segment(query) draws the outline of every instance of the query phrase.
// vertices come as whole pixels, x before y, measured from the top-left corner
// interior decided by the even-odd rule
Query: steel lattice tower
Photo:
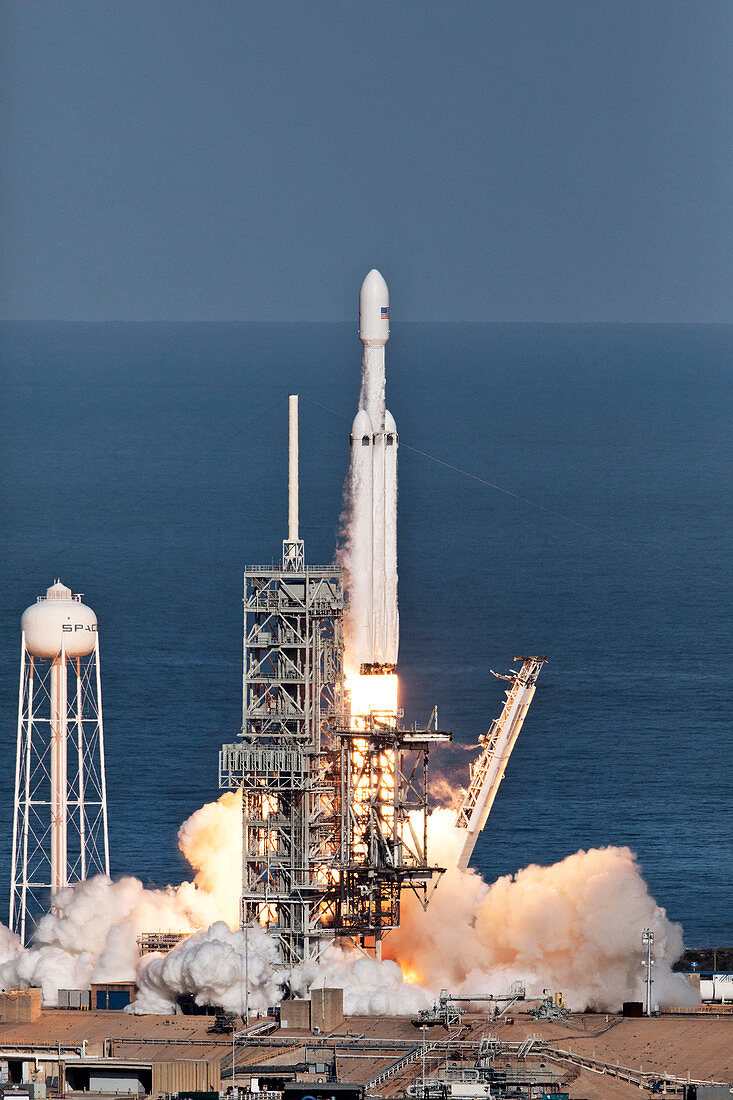
[[[30,924],[48,908],[60,890],[97,873],[109,874],[109,853],[100,670],[96,614],[65,586],[59,580],[22,615],[20,671],[9,924],[25,944]]]
[[[332,921],[339,814],[338,756],[329,751],[326,731],[338,706],[343,679],[342,662],[343,601],[340,571],[286,565],[282,568],[249,568],[244,575],[245,630],[244,645],[244,711],[241,743],[223,747],[221,761],[221,785],[243,789],[243,864],[242,925],[257,922],[279,937],[286,964],[317,955],[319,937]]]

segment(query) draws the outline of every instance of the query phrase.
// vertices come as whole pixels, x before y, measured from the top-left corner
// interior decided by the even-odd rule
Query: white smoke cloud
[[[344,1011],[346,1015],[409,1015],[430,1004],[431,997],[427,990],[406,981],[401,967],[394,961],[386,960],[378,961],[372,957],[367,957],[348,943],[331,943],[326,946],[316,963],[304,964],[291,971],[290,985],[300,995],[304,995],[310,987],[344,989]]]
[[[214,1005],[242,1016],[248,1005],[250,1012],[262,1012],[282,999],[285,982],[295,996],[306,996],[311,986],[344,989],[344,1007],[346,1015],[390,1015],[409,1014],[428,1004],[430,999],[425,991],[406,982],[399,966],[391,961],[378,962],[365,956],[351,945],[337,945],[324,940],[324,948],[317,962],[305,963],[289,969],[283,967],[274,939],[258,926],[252,926],[246,931],[229,929],[222,921],[183,942],[165,956],[158,956],[141,967],[138,977],[139,994],[133,1007],[135,1013],[172,1013],[178,994],[190,994],[199,1005]],[[249,999],[245,992],[249,982]]]
[[[264,1012],[282,998],[282,972],[275,940],[257,925],[246,930],[232,930],[221,920],[179,945],[164,956],[158,956],[141,967],[138,979],[139,992],[132,1009],[137,1014],[174,1012],[178,994],[191,994],[198,1005],[215,1005],[237,1015],[244,1015],[248,1006],[251,1012]]]
[[[448,868],[426,912],[407,894],[404,899],[401,927],[385,941],[386,953],[417,974],[422,983],[432,989],[444,987],[456,993],[503,993],[516,980],[524,980],[529,993],[540,994],[544,987],[563,992],[571,1009],[618,1010],[623,1000],[642,999],[644,974],[641,964],[641,930],[647,927],[655,932],[654,1002],[662,1005],[695,1003],[698,998],[685,979],[671,972],[670,966],[683,952],[682,928],[671,921],[650,895],[633,854],[628,848],[611,847],[578,852],[549,867],[531,865],[488,886],[474,871],[459,872],[455,863],[463,840],[450,810],[434,810],[429,822],[430,860]]]
[[[14,973],[14,968],[18,962],[23,950],[20,938],[6,926],[0,924],[0,987],[4,989],[16,983],[10,981],[6,981],[4,975]]]
[[[626,847],[581,851],[550,867],[529,866],[488,886],[474,871],[459,872],[455,863],[462,839],[450,810],[434,810],[429,823],[431,860],[448,868],[426,912],[409,893],[403,896],[401,927],[384,939],[385,961],[368,958],[348,943],[326,943],[318,961],[287,970],[279,959],[275,940],[256,926],[245,935],[238,927],[241,855],[241,794],[235,791],[199,809],[179,830],[180,848],[196,872],[193,882],[152,891],[130,876],[113,883],[101,875],[61,892],[56,910],[40,919],[33,945],[24,951],[16,935],[0,924],[0,987],[42,985],[45,1003],[55,1004],[58,988],[88,988],[91,981],[138,980],[139,991],[134,1012],[170,1013],[179,993],[241,1015],[245,1009],[245,970],[250,983],[250,1011],[262,1011],[281,1000],[285,980],[297,995],[305,995],[312,985],[343,988],[347,1015],[411,1014],[430,1003],[442,987],[461,993],[501,993],[519,978],[532,994],[546,987],[563,991],[572,1009],[618,1010],[623,1000],[643,998],[640,934],[645,926],[655,931],[654,1001],[660,1004],[694,1004],[698,998],[686,981],[669,968],[683,950],[682,931],[651,898],[633,854]],[[137,937],[148,931],[179,931],[193,934],[166,956],[138,956]]]
[[[37,925],[31,946],[23,951],[19,939],[0,924],[0,987],[42,986],[45,1003],[56,1004],[58,988],[88,988],[92,981],[133,981],[139,964],[137,938],[142,932],[169,931],[192,933],[221,920],[238,925],[239,875],[242,857],[241,792],[231,792],[195,812],[179,830],[179,846],[190,865],[197,871],[193,881],[159,890],[146,889],[138,879],[128,876],[116,882],[99,875],[58,892],[54,911],[43,916]]]

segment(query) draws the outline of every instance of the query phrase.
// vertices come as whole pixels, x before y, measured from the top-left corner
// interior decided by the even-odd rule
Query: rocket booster
[[[385,346],[389,337],[389,297],[387,285],[379,271],[371,270],[362,284],[360,298],[359,336],[363,345],[362,380],[359,409],[353,424],[351,438],[351,479],[352,501],[350,600],[352,623],[352,640],[361,665],[375,666],[396,665],[398,649],[397,556],[396,528],[398,435],[394,419],[385,406]]]

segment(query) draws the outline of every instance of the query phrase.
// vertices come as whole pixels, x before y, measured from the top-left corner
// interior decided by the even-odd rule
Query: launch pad
[[[430,748],[451,741],[451,733],[438,729],[437,708],[425,726],[406,728],[398,705],[397,494],[398,431],[385,403],[385,347],[389,334],[389,298],[384,278],[374,270],[365,278],[360,297],[360,339],[363,345],[362,388],[350,440],[351,451],[343,541],[337,565],[310,567],[299,532],[298,397],[289,398],[288,524],[280,563],[246,568],[243,575],[243,723],[237,740],[220,748],[219,788],[241,793],[241,892],[232,873],[243,933],[245,1012],[249,1004],[249,929],[264,930],[271,939],[276,971],[291,981],[290,969],[318,959],[333,940],[346,940],[380,960],[384,935],[399,928],[405,890],[425,909],[444,872],[427,851]],[[26,893],[36,882],[26,870],[26,839],[36,837],[29,824],[32,809],[50,836],[49,878],[40,885],[54,897],[69,883],[84,880],[93,863],[86,846],[102,821],[106,872],[108,866],[98,650],[95,614],[58,583],[24,614],[16,776],[13,889],[20,883],[19,898],[11,894],[11,919],[19,911],[24,934]],[[465,869],[489,813],[528,708],[545,657],[527,657],[510,677],[503,713],[480,742],[464,801],[456,818],[443,824],[459,832],[458,870]],[[151,928],[136,940],[140,955],[187,951],[190,917],[181,929]],[[39,740],[34,687],[49,660],[50,742]],[[80,854],[78,874],[67,841],[68,809],[77,810]],[[50,793],[32,786],[29,765],[35,751],[43,777],[49,760]],[[68,775],[67,746],[72,728],[78,744],[78,781]],[[76,706],[67,707],[67,657],[76,662]],[[101,780],[93,785],[92,751],[99,751]],[[226,898],[227,923],[232,921],[230,897]],[[81,659],[94,655],[86,673]],[[89,688],[95,671],[96,695]]]

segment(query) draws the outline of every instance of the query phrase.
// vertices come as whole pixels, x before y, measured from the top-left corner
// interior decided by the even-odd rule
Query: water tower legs
[[[96,874],[109,874],[109,846],[98,638],[88,654],[68,656],[63,646],[57,657],[39,657],[29,651],[23,633],[21,645],[9,924],[26,944],[36,919],[49,909],[59,891]]]

